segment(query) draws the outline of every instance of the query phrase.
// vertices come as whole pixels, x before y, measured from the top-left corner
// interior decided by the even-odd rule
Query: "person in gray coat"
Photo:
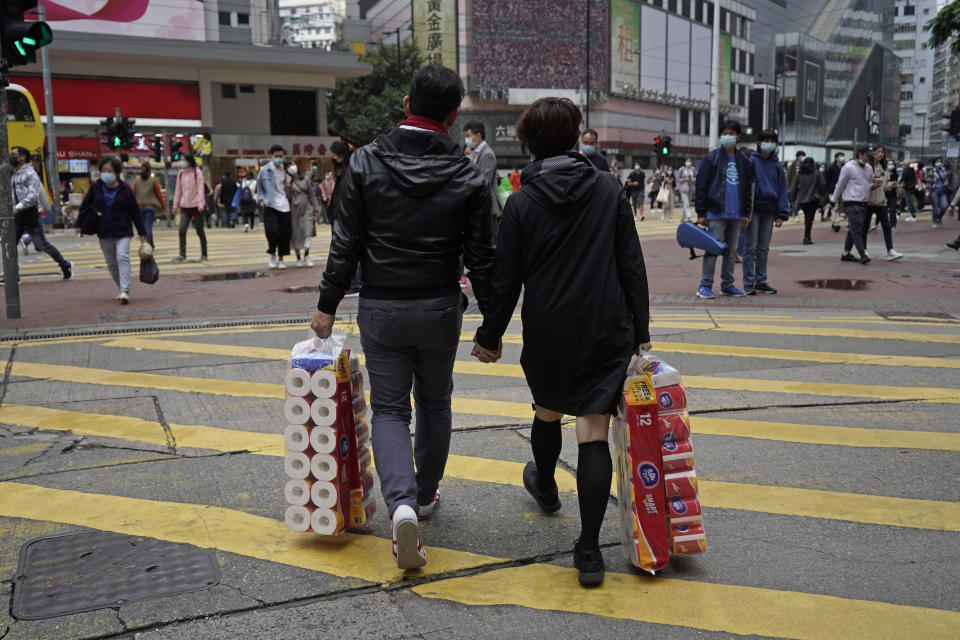
[[[465,143],[471,150],[471,159],[482,171],[489,187],[491,203],[491,221],[494,239],[498,231],[498,221],[501,215],[503,207],[499,194],[499,179],[497,175],[497,161],[495,153],[485,141],[485,127],[482,122],[472,121],[464,125]]]
[[[806,158],[800,163],[790,193],[789,200],[802,210],[804,215],[804,231],[803,244],[813,244],[811,237],[812,226],[816,213],[819,208],[826,191],[826,184],[823,174],[817,170],[813,158]]]

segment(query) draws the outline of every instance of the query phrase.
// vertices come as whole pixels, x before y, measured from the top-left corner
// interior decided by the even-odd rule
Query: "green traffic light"
[[[19,40],[14,42],[14,45],[17,50],[20,54],[22,56],[26,56],[27,54],[23,46]]]
[[[662,150],[662,154],[664,155],[668,155],[669,151],[667,148],[663,148]]]
[[[122,141],[120,137],[119,136],[115,136],[113,140],[113,146],[116,148],[120,148],[121,144],[122,146]]]
[[[22,40],[23,43],[28,45],[33,46],[37,44],[36,42],[37,41],[32,38],[28,37],[24,37]]]

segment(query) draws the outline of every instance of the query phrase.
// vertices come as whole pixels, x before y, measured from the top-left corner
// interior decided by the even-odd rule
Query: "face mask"
[[[596,151],[596,147],[593,145],[581,144],[580,148],[582,153],[585,155],[593,155]]]
[[[291,176],[296,176],[298,172],[298,168],[296,165],[292,165],[287,168],[287,173]]]
[[[935,165],[937,168],[941,168],[942,166],[942,162],[936,162]]]
[[[117,180],[117,176],[113,173],[105,172],[100,174],[101,180],[107,185],[113,185]]]
[[[10,157],[9,160],[11,166],[15,168],[15,167],[19,166],[19,158],[15,157]]]
[[[282,166],[283,162],[283,158],[279,157],[274,157],[273,156],[272,161],[275,166]]]
[[[839,156],[837,159],[838,162],[842,163],[845,161],[845,157],[843,156]]]
[[[887,167],[888,171],[892,171],[896,168],[895,165],[888,165]]]
[[[866,161],[862,159],[859,159],[857,160],[858,164],[862,167],[867,165]]]
[[[823,167],[819,167],[819,171],[821,172],[825,172],[825,168]]]
[[[732,135],[724,135],[719,138],[720,145],[725,149],[729,149],[734,147],[736,143],[736,137]]]
[[[776,150],[777,144],[770,142],[760,143],[760,149],[763,153],[772,154]]]
[[[671,169],[669,169],[666,171],[667,175],[671,175],[673,174],[673,170]]]
[[[637,171],[641,169],[641,166],[639,164],[635,164],[634,166],[634,170],[638,170]]]
[[[467,136],[469,137],[465,137],[464,141],[466,146],[471,149],[475,149],[478,145],[473,139],[474,138]]]

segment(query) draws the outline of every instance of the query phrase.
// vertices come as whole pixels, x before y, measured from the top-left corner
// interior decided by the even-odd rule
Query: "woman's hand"
[[[474,339],[474,347],[471,353],[471,355],[477,358],[480,362],[487,363],[493,363],[499,360],[502,355],[502,340],[499,341],[497,351],[492,351],[480,346]]]
[[[643,352],[647,352],[651,351],[653,347],[651,342],[646,342],[648,343],[643,343],[637,347],[633,350],[633,354],[639,356]]]

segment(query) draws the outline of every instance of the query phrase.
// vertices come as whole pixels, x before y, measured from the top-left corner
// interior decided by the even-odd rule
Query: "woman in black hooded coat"
[[[577,478],[582,530],[574,546],[574,562],[583,585],[597,584],[603,579],[603,560],[599,548],[599,535],[613,471],[607,439],[610,417],[616,410],[630,356],[649,345],[649,304],[645,266],[629,200],[612,175],[597,171],[583,155],[569,151],[578,141],[581,112],[570,100],[546,97],[529,106],[517,125],[517,136],[536,158],[521,172],[522,188],[509,198],[501,219],[490,308],[475,338],[474,355],[486,363],[499,359],[502,339],[524,287],[522,367],[537,408],[530,437],[534,460],[524,469],[523,483],[545,513],[560,509],[554,473],[561,446],[560,420],[564,414],[576,416],[579,448]]]

